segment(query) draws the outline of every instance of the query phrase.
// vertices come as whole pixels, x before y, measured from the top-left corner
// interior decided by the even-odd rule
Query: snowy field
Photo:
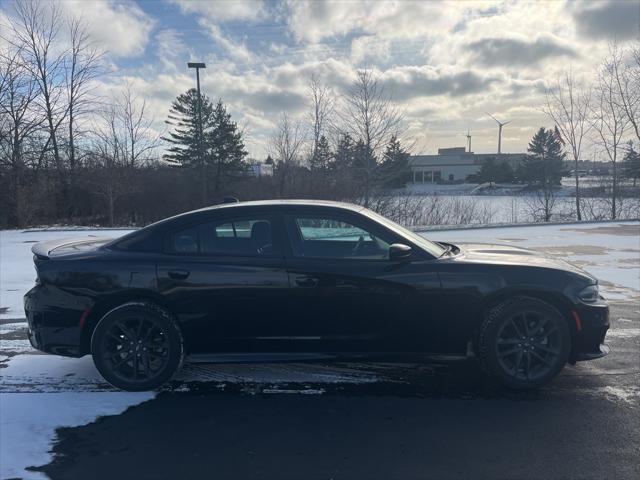
[[[124,234],[126,230],[91,230],[51,231],[1,231],[0,237],[0,478],[44,478],[41,473],[24,469],[49,463],[51,457],[49,450],[56,437],[55,428],[82,425],[106,415],[118,415],[129,407],[153,399],[157,393],[127,393],[115,391],[100,378],[90,358],[72,359],[39,354],[32,349],[25,337],[24,315],[22,311],[22,296],[33,284],[35,275],[30,248],[36,242],[68,237],[117,236]],[[609,223],[511,227],[422,232],[429,239],[457,242],[503,243],[530,248],[574,262],[600,279],[605,297],[627,305],[640,302],[640,222],[607,222]],[[173,391],[189,390],[192,385],[210,383],[221,389],[231,385],[242,385],[246,394],[257,385],[261,385],[260,393],[300,393],[319,394],[332,385],[348,385],[369,384],[389,380],[394,371],[385,364],[369,365],[350,364],[330,365],[304,364],[204,365],[186,365],[176,384],[170,387]],[[607,386],[591,390],[594,395],[599,394],[625,402],[637,402],[640,398],[638,387],[615,388]],[[637,320],[621,318],[615,321],[624,328],[612,330],[609,337],[614,341],[634,341],[640,334]],[[591,372],[604,373],[602,363],[592,362]]]
[[[427,231],[420,232],[427,238],[453,242],[473,242],[510,244],[534,249],[572,262],[593,274],[601,280],[610,298],[625,298],[640,290],[640,281],[638,277],[640,244],[639,230],[640,222],[607,222],[588,224],[571,224],[547,226],[533,226]],[[64,238],[115,237],[123,235],[131,230],[54,230],[0,231],[0,319],[23,319],[22,295],[33,286],[35,275],[30,248],[34,243]]]
[[[584,224],[570,224],[546,226],[542,225],[514,227],[486,228],[459,230],[446,230],[420,233],[430,239],[454,243],[461,242],[495,243],[529,248],[552,256],[556,256],[568,261],[584,269],[599,279],[605,297],[612,300],[626,300],[637,298],[640,291],[640,222],[630,221],[628,222],[611,222]]]

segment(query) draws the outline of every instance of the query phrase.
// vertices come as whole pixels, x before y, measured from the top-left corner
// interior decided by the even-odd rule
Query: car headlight
[[[581,291],[578,296],[583,302],[590,303],[596,302],[599,298],[599,289],[597,284],[588,286]]]

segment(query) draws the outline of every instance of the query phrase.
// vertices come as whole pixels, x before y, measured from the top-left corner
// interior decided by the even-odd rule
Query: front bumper
[[[610,352],[610,348],[605,342],[605,338],[610,325],[608,304],[603,299],[595,303],[591,304],[582,303],[574,310],[574,318],[576,325],[572,358],[575,361],[581,361],[597,359],[605,356]]]
[[[83,312],[87,307],[86,299],[68,294],[56,287],[41,285],[37,285],[24,295],[24,308],[28,326],[28,338],[33,347],[43,352],[66,356],[77,357],[82,356],[81,349],[81,327],[79,321]]]

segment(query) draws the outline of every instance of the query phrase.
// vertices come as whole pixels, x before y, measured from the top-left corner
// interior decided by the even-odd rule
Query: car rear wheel
[[[145,302],[131,302],[122,305],[108,312],[98,323],[93,333],[91,341],[91,351],[96,368],[109,383],[118,388],[131,391],[139,391],[155,389],[170,379],[181,367],[184,354],[183,339],[179,328],[168,311],[154,304]]]
[[[556,308],[540,300],[527,297],[517,297],[501,303],[488,311],[479,338],[479,358],[485,370],[509,388],[527,389],[540,387],[556,376],[566,363],[570,352],[571,340],[567,322]]]

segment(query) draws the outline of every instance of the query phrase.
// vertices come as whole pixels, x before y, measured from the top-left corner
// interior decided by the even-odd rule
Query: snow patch
[[[154,393],[129,393],[115,392],[101,393],[68,392],[64,393],[0,393],[0,478],[28,478],[32,479],[47,478],[44,474],[24,470],[28,467],[45,465],[53,459],[50,450],[56,438],[55,429],[62,427],[73,427],[91,423],[101,416],[120,414],[128,408],[154,398]]]

